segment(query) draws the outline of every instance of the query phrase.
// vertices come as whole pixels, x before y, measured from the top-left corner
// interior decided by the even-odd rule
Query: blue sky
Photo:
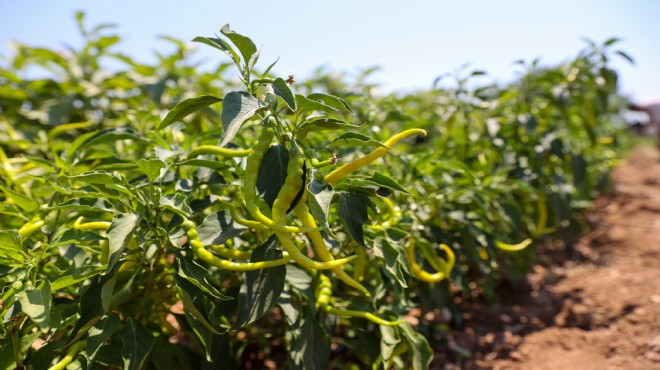
[[[300,80],[322,65],[331,71],[342,71],[353,74],[361,69],[377,65],[383,67],[370,80],[381,84],[385,91],[428,88],[437,76],[453,71],[468,62],[472,68],[488,71],[484,81],[508,81],[520,69],[512,64],[516,60],[540,57],[543,64],[555,64],[573,56],[586,45],[581,39],[585,37],[601,42],[613,35],[622,38],[619,48],[635,57],[634,67],[619,59],[613,65],[620,73],[622,92],[639,101],[660,97],[660,1],[648,0],[622,1],[573,0],[537,1],[510,0],[420,1],[291,1],[181,1],[163,0],[67,1],[4,1],[0,18],[0,55],[9,55],[8,40],[16,40],[35,46],[57,47],[65,43],[78,46],[81,42],[72,16],[76,10],[85,10],[88,25],[111,22],[119,25],[117,30],[124,40],[118,48],[141,61],[153,61],[153,50],[167,50],[168,44],[157,39],[156,35],[167,35],[188,41],[197,36],[210,36],[227,22],[235,30],[250,37],[263,48],[260,60],[263,68],[280,56],[275,72],[282,75],[295,74]],[[215,62],[226,56],[200,44],[197,57]]]

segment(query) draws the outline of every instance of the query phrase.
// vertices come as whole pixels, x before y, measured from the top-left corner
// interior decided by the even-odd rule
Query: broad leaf
[[[27,256],[23,248],[22,243],[22,239],[18,231],[14,230],[2,230],[0,233],[0,259],[5,259],[3,258],[14,260],[18,262],[22,262]]]
[[[273,89],[274,94],[282,98],[283,100],[290,109],[295,112],[297,108],[295,98],[292,92],[286,82],[282,78],[278,78],[273,81],[271,85]]]
[[[258,193],[265,201],[270,208],[277,197],[281,188],[285,181],[287,174],[287,167],[289,159],[289,154],[286,148],[281,145],[272,145],[264,154],[259,170],[256,184]]]
[[[331,353],[330,338],[310,312],[304,317],[302,326],[300,328],[300,332],[295,336],[295,340],[291,344],[291,348],[288,354],[288,361],[290,369],[321,370],[325,369]]]
[[[222,101],[222,99],[214,96],[206,95],[205,95],[194,98],[190,98],[178,103],[166,116],[157,127],[158,130],[163,129],[171,124],[184,118],[191,114],[196,112],[218,102]]]
[[[354,241],[365,247],[367,246],[364,240],[363,225],[368,222],[368,198],[362,194],[340,193],[338,199],[339,205],[338,214],[344,223]]]
[[[327,105],[319,101],[311,100],[304,96],[299,94],[295,94],[295,99],[297,107],[299,111],[314,111],[333,112],[337,112],[338,109]]]
[[[238,66],[240,65],[240,60],[238,55],[229,44],[225,41],[219,38],[196,37],[191,41],[202,43],[208,45],[224,52],[231,57],[235,64]]]
[[[23,210],[28,212],[32,212],[36,211],[39,207],[39,203],[36,201],[25,195],[5,187],[0,185],[0,189],[4,192],[6,197],[17,205]]]
[[[117,262],[121,254],[133,235],[139,223],[140,217],[136,214],[118,214],[113,220],[110,227],[107,232],[109,243],[109,260],[106,272],[110,271]]]
[[[122,127],[118,127],[114,128],[111,128],[99,131],[87,138],[77,149],[82,149],[86,147],[91,145],[95,145],[108,142],[113,143],[120,140],[126,140],[128,139],[142,141],[148,141],[146,138],[139,136],[139,134],[132,130],[128,128]]]
[[[342,134],[327,145],[329,147],[345,145],[356,147],[373,147],[375,146],[379,147],[388,148],[384,144],[365,135],[359,133],[353,132],[347,132]]]
[[[216,298],[223,300],[230,300],[234,298],[222,294],[210,283],[207,277],[208,273],[207,269],[206,269],[195,262],[190,254],[179,254],[178,259],[178,275],[194,285],[207,294]]]
[[[159,200],[159,205],[165,209],[169,210],[181,216],[186,217],[190,217],[193,213],[188,205],[186,196],[181,193],[177,192],[177,193],[170,195],[165,196],[161,196]]]
[[[329,225],[328,216],[331,202],[335,193],[332,186],[321,181],[316,180],[312,180],[307,188],[308,196],[308,205],[311,213],[319,225],[329,231]]]
[[[326,94],[320,93],[307,94],[307,98],[311,100],[320,102],[326,105],[334,108],[338,110],[342,110],[348,112],[353,112],[350,106],[345,100],[333,95]]]
[[[374,256],[384,259],[385,265],[385,269],[394,277],[401,287],[407,288],[407,278],[410,274],[410,270],[405,251],[401,243],[404,241],[400,241],[396,243],[391,243],[386,239],[375,239],[373,250],[374,250]]]
[[[221,118],[224,132],[221,140],[218,146],[222,147],[232,140],[243,124],[252,117],[259,111],[269,106],[248,93],[240,91],[232,91],[225,96],[222,105],[222,113]]]
[[[150,331],[144,327],[141,323],[137,322],[129,317],[123,331],[120,333],[120,337],[123,343],[122,355],[124,363],[124,370],[138,370],[144,368],[145,361],[147,358],[155,341],[155,339]]]
[[[79,182],[93,184],[103,184],[107,185],[114,184],[120,184],[124,183],[124,178],[117,173],[113,174],[103,171],[92,171],[90,172],[72,176],[65,176],[73,182]]]
[[[165,168],[165,164],[162,160],[158,159],[142,159],[137,162],[138,167],[144,172],[151,183],[160,176],[161,169]]]
[[[51,287],[49,282],[45,281],[38,289],[30,290],[26,290],[20,293],[19,299],[22,311],[29,316],[31,320],[39,326],[43,331],[49,328],[51,324],[51,310],[52,306],[51,293]]]
[[[240,235],[247,229],[245,226],[235,223],[231,217],[230,213],[223,210],[211,215],[207,216],[202,223],[197,229],[200,240],[203,245],[219,244],[223,244],[229,239]]]
[[[89,329],[87,340],[86,352],[91,361],[95,357],[101,347],[106,344],[109,340],[121,327],[121,321],[118,314],[111,312]]]
[[[105,270],[105,266],[83,266],[71,269],[70,269],[60,275],[56,276],[50,278],[51,288],[52,291],[56,291],[76,284],[80,282],[88,279],[94,276],[99,274]]]
[[[220,31],[223,35],[230,39],[233,44],[237,47],[242,56],[245,63],[248,64],[252,58],[253,54],[257,53],[257,48],[251,39],[247,37],[237,33],[235,31],[231,30],[228,24],[225,24]]]
[[[245,272],[245,279],[240,291],[238,300],[239,306],[237,318],[231,328],[238,329],[249,324],[262,317],[271,307],[275,305],[284,287],[286,272],[286,266],[275,267]],[[282,257],[282,252],[277,249],[278,241],[273,234],[264,244],[256,248],[252,254],[252,262],[272,260],[278,259]]]
[[[425,337],[421,334],[416,332],[407,322],[398,326],[401,328],[401,332],[406,339],[412,351],[412,370],[421,370],[428,369],[433,358],[433,351]]]

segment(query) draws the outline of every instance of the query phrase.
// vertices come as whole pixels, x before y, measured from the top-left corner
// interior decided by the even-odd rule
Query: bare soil
[[[486,369],[505,370],[524,369],[545,370],[556,369],[567,370],[614,369],[639,370],[660,369],[660,153],[650,148],[640,148],[631,153],[627,161],[612,172],[613,189],[608,195],[597,200],[592,211],[585,216],[592,229],[573,244],[549,243],[539,252],[539,262],[523,282],[514,287],[505,285],[499,293],[501,301],[487,308],[477,300],[465,304],[465,322],[461,329],[454,331],[446,338],[448,345],[438,351],[431,369]],[[472,356],[461,357],[467,349]]]

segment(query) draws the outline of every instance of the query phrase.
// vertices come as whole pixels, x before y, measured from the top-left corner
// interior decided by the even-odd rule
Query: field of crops
[[[607,66],[611,58],[630,58],[616,47],[616,38],[588,45],[571,60],[552,68],[521,62],[519,79],[505,86],[477,84],[483,71],[464,69],[429,91],[384,95],[366,81],[369,71],[354,80],[321,74],[306,80],[270,74],[274,61],[259,60],[259,51],[252,40],[224,25],[217,36],[195,38],[199,46],[218,49],[216,67],[209,70],[192,63],[190,43],[168,38],[177,50],[150,66],[113,51],[120,38],[102,27],[80,29],[86,44],[80,49],[61,51],[20,45],[0,69],[0,343],[0,369],[109,369],[299,368],[312,369],[427,369],[437,352],[461,350],[448,345],[443,335],[462,326],[461,302],[474,296],[495,302],[500,284],[520,281],[537,258],[538,247],[549,240],[567,240],[588,229],[584,212],[608,185],[608,173],[617,163],[627,139],[619,112],[626,102],[617,93],[617,73]]]

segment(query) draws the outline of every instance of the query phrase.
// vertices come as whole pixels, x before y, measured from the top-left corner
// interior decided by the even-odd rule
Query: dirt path
[[[660,154],[651,149],[642,148],[632,153],[627,162],[613,171],[614,192],[607,198],[599,199],[587,219],[594,227],[593,231],[579,239],[572,250],[549,247],[545,258],[563,262],[558,265],[542,259],[522,286],[503,293],[510,295],[501,304],[490,308],[477,307],[467,313],[466,324],[462,331],[451,335],[448,339],[450,347],[456,345],[471,351],[473,357],[467,360],[453,359],[453,365],[445,362],[448,358],[437,358],[432,367],[439,369],[558,369],[565,370],[616,369],[639,370],[660,369]]]

